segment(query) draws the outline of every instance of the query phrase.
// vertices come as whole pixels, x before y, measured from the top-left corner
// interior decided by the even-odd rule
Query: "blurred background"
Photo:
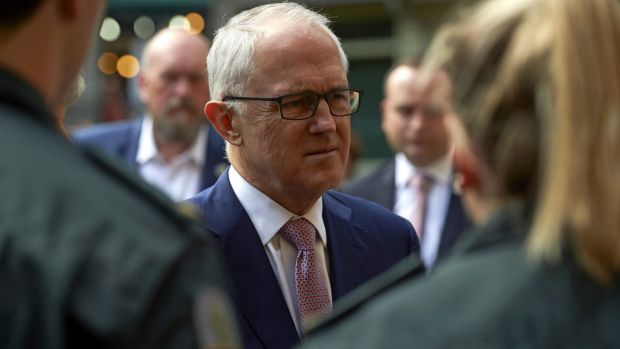
[[[350,61],[349,86],[365,91],[360,110],[352,119],[352,127],[359,141],[360,155],[353,174],[363,174],[378,162],[392,155],[380,130],[379,104],[382,98],[383,76],[392,63],[404,57],[422,52],[428,43],[432,34],[439,24],[459,7],[471,2],[467,0],[319,0],[313,1],[296,1],[327,15],[333,22],[332,27],[341,40]],[[136,117],[144,112],[136,92],[137,75],[141,72],[139,58],[145,43],[156,31],[168,26],[178,26],[197,33],[203,33],[211,39],[215,30],[233,15],[243,10],[269,2],[256,0],[108,0],[108,12],[82,71],[87,83],[86,92],[67,113],[66,124],[69,129],[94,123],[108,122]]]

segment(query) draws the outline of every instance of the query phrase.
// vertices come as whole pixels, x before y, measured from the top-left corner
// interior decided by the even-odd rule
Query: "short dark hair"
[[[10,1],[4,1],[0,3],[0,27],[14,25],[20,23],[34,13],[37,8],[43,3],[43,0],[14,0]]]

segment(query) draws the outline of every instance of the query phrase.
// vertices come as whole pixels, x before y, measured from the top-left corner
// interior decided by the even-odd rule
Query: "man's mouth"
[[[313,150],[306,153],[307,156],[320,155],[327,154],[337,151],[338,147],[336,146],[328,146],[330,147],[326,147],[318,149]]]

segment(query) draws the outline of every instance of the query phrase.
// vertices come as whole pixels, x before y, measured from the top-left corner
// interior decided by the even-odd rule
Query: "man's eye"
[[[336,92],[329,95],[329,98],[333,100],[339,101],[348,100],[349,98],[349,93],[345,92],[346,91],[342,91],[340,92]]]
[[[414,107],[405,106],[401,106],[396,108],[397,113],[403,116],[410,116],[414,114],[416,110],[416,108]]]
[[[445,114],[445,112],[443,108],[439,106],[433,105],[431,105],[424,108],[424,112],[427,116],[432,117],[440,117]]]
[[[304,108],[312,105],[314,99],[312,95],[302,95],[298,96],[291,96],[286,98],[282,100],[282,107],[285,108]]]

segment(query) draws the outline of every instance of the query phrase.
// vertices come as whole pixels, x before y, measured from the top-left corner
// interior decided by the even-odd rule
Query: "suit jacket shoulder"
[[[337,202],[350,209],[350,224],[362,232],[379,234],[376,237],[387,243],[393,243],[392,239],[401,240],[401,242],[408,241],[408,253],[415,252],[419,252],[419,243],[416,235],[409,221],[395,214],[390,210],[374,202],[336,191],[328,191],[324,196],[324,206],[328,209],[333,206],[332,202]]]
[[[419,243],[412,226],[409,222],[376,204],[353,196],[329,190],[323,197],[324,212],[323,213],[324,221],[328,234],[328,248],[332,285],[332,295],[337,299],[391,268],[400,261],[412,255],[417,256],[419,252]]]
[[[72,137],[75,143],[84,147],[91,148],[95,148],[112,155],[122,158],[129,166],[133,167],[136,163],[136,158],[138,150],[142,125],[144,118],[138,118],[138,119],[101,124],[83,128],[77,130],[72,133]],[[204,189],[212,185],[228,164],[225,155],[225,142],[212,126],[207,126],[208,134],[204,152],[205,160],[199,184],[200,190]]]
[[[343,184],[338,190],[344,193],[363,198],[367,200],[375,202],[392,211],[395,201],[395,160],[393,158],[382,163],[366,176],[353,179]]]
[[[138,119],[99,124],[79,129],[72,133],[72,139],[79,145],[89,147],[95,147],[110,154],[119,156],[131,163],[135,162],[135,157],[137,153],[139,140],[143,118]]]

